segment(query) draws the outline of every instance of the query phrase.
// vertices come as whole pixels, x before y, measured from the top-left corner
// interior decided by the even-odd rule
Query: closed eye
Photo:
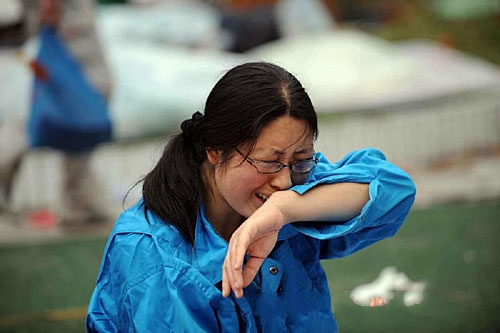
[[[282,163],[278,161],[266,160],[253,160],[256,162],[268,164],[280,164]]]
[[[301,159],[297,159],[295,160],[290,164],[294,164],[304,162],[310,161],[314,159],[314,155],[306,158]]]

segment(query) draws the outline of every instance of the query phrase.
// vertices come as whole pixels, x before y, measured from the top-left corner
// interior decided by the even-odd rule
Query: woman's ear
[[[222,159],[222,151],[220,150],[206,149],[206,154],[209,161],[212,165],[215,165],[220,163]]]

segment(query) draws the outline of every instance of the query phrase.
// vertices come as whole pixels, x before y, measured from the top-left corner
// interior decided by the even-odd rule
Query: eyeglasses
[[[251,165],[256,168],[257,172],[264,174],[269,174],[276,173],[283,169],[284,167],[288,167],[292,173],[298,174],[302,174],[310,172],[318,163],[318,159],[315,152],[312,158],[295,162],[288,165],[282,163],[277,161],[265,161],[253,159],[242,153],[239,149],[235,147],[235,149],[238,153],[240,155]]]

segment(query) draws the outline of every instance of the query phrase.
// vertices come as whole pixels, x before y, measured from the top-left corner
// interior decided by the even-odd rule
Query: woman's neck
[[[228,242],[234,232],[241,224],[244,220],[244,218],[229,207],[220,207],[224,205],[222,205],[217,203],[210,199],[209,199],[204,203],[206,216],[208,220],[214,228],[219,235]]]
[[[208,177],[207,176],[206,172],[210,172],[205,169],[202,173],[202,179],[205,189],[203,202],[205,209],[205,214],[208,220],[220,236],[228,242],[234,232],[241,224],[245,219],[240,215],[221,197],[220,193],[213,190],[215,188],[214,184],[209,181],[214,178]]]

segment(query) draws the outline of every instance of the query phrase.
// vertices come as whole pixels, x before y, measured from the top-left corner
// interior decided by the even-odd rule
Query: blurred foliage
[[[496,64],[500,64],[500,12],[493,12],[484,15],[468,18],[464,17],[452,19],[443,12],[436,10],[438,0],[408,0],[406,1],[373,1],[379,4],[378,11],[379,24],[365,25],[360,27],[382,38],[393,41],[417,38],[422,38],[435,40],[445,45],[482,58]]]

